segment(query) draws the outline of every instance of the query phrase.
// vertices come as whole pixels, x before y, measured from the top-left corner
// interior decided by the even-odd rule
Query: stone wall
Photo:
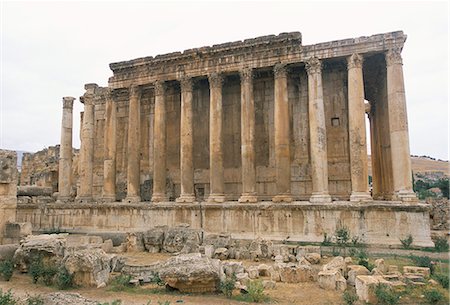
[[[0,150],[0,218],[0,244],[3,240],[5,229],[6,223],[15,221],[16,217],[17,197],[16,198],[17,192],[18,177],[17,164],[17,156],[16,151]]]
[[[424,204],[413,204],[407,205],[399,203],[378,201],[364,204],[345,201],[332,204],[314,204],[307,202],[297,202],[288,204],[270,203],[247,204],[234,202],[189,204],[161,203],[156,205],[115,203],[107,204],[73,204],[19,205],[17,217],[19,222],[32,222],[34,231],[45,230],[57,230],[82,233],[122,231],[144,231],[157,226],[166,225],[171,228],[187,222],[192,229],[203,229],[205,233],[219,234],[226,231],[235,239],[253,239],[260,237],[268,240],[314,242],[323,242],[325,232],[331,237],[338,227],[344,225],[349,228],[351,236],[359,236],[363,242],[370,244],[401,246],[400,240],[411,234],[416,246],[433,246],[430,235],[429,206]]]
[[[22,163],[19,186],[33,186],[45,188],[51,188],[53,192],[58,192],[58,186],[59,156],[60,146],[56,145],[57,146],[51,146],[35,153],[24,153],[22,160]],[[73,152],[73,161],[72,174],[74,177],[74,193],[76,188],[76,183],[78,179],[78,150],[74,149]]]

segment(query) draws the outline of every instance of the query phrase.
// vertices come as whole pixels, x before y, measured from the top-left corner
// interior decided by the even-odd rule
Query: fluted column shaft
[[[180,139],[180,165],[181,187],[181,192],[180,197],[175,201],[180,202],[195,202],[194,185],[193,151],[193,96],[192,89],[193,91],[193,83],[191,78],[186,77],[180,80],[181,88],[181,116]]]
[[[105,114],[104,142],[104,170],[103,193],[103,200],[107,202],[112,202],[116,200],[116,119],[116,106],[113,100],[112,92],[109,92],[106,97]]]
[[[128,127],[127,172],[127,195],[124,201],[133,203],[140,202],[140,94],[138,86],[132,85],[129,89],[129,104]]]
[[[210,202],[225,202],[224,189],[224,179],[223,156],[222,122],[223,118],[222,99],[222,90],[223,76],[217,73],[213,73],[208,76],[210,87],[210,115],[209,119],[210,161],[210,192],[208,200]]]
[[[312,170],[312,185],[313,191],[310,200],[312,202],[331,202],[331,198],[328,192],[328,173],[327,150],[327,142],[326,127],[323,96],[322,77],[322,70],[321,63],[317,58],[313,57],[306,62],[306,68],[308,76],[308,92],[310,139],[311,168]]]
[[[289,137],[290,133],[288,96],[287,83],[287,71],[285,65],[281,64],[277,64],[274,68],[274,129],[275,137],[274,141],[275,145],[276,175],[276,188],[277,194],[272,199],[273,202],[292,202],[291,189],[291,185],[290,144]]]
[[[241,147],[242,169],[242,194],[238,202],[257,202],[256,185],[255,154],[255,113],[253,87],[253,73],[252,69],[248,68],[240,71],[241,87]]]
[[[368,191],[368,163],[366,137],[365,115],[364,94],[364,89],[362,65],[363,59],[361,55],[354,54],[347,59],[348,77],[348,108],[349,130],[350,165],[352,189],[350,199],[351,201],[372,200]]]
[[[388,101],[389,123],[390,139],[392,162],[393,186],[395,197],[404,201],[413,201],[417,200],[412,188],[412,180],[411,161],[409,143],[409,137],[407,116],[406,101],[404,83],[402,61],[400,49],[393,49],[386,52],[387,75],[387,95]]]
[[[166,115],[165,92],[166,85],[164,81],[157,81],[155,84],[155,104],[154,127],[154,148],[153,189],[152,202],[163,202],[168,201],[166,194]]]
[[[71,97],[63,97],[63,109],[61,131],[60,153],[59,164],[58,187],[58,192],[59,194],[58,199],[62,201],[66,201],[70,199],[72,183],[72,141],[73,119],[73,103],[75,98]]]
[[[93,178],[94,138],[94,95],[95,91],[98,86],[95,84],[86,84],[85,88],[87,91],[82,98],[84,105],[84,111],[81,132],[80,162],[80,182],[79,193],[77,197],[77,201],[82,202],[92,202]]]

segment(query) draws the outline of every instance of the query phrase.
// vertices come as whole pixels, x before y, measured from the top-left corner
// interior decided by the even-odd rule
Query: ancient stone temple
[[[107,88],[92,84],[85,85],[86,92],[79,100],[85,105],[81,118],[80,181],[71,180],[73,97],[64,97],[59,172],[59,202],[45,207],[25,206],[18,213],[26,220],[45,226],[56,226],[70,230],[126,230],[183,223],[212,232],[229,232],[241,238],[262,237],[308,241],[321,241],[324,234],[343,223],[369,243],[397,243],[405,234],[412,234],[417,244],[430,245],[428,209],[416,200],[412,187],[407,116],[401,52],[407,37],[401,31],[311,45],[302,45],[301,33],[291,32],[109,64],[113,73]],[[366,128],[370,130],[373,184],[369,191]],[[73,185],[77,185],[76,199],[69,195]],[[365,122],[366,114],[371,121],[368,127]]]

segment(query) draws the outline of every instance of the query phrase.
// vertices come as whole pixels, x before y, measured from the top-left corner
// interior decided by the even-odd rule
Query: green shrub
[[[399,301],[400,295],[398,294],[389,287],[385,285],[381,284],[377,284],[375,288],[375,295],[380,305],[395,305],[399,303]]]
[[[233,277],[228,277],[224,280],[220,282],[220,289],[224,295],[228,298],[231,298],[234,288],[235,288],[236,278],[235,276],[231,276]]]
[[[321,245],[326,246],[331,245],[331,237],[328,236],[327,233],[324,233],[324,238],[321,244]]]
[[[17,304],[17,300],[14,297],[11,291],[11,290],[6,291],[8,292],[3,293],[2,289],[0,289],[0,305],[13,305]]]
[[[449,276],[448,274],[444,274],[438,273],[433,275],[433,278],[440,283],[443,288],[448,289],[449,287]]]
[[[424,296],[427,301],[431,304],[437,304],[442,302],[445,300],[445,296],[438,290],[433,288],[431,289],[426,289],[424,292]]]
[[[412,235],[408,235],[405,239],[400,239],[401,242],[404,249],[410,249],[413,242],[413,238]]]
[[[358,251],[357,258],[359,258],[361,260],[366,260],[368,259],[368,255],[365,249],[361,249]]]
[[[37,296],[28,296],[27,301],[27,305],[44,305],[44,299],[39,295],[35,295]]]
[[[435,242],[435,250],[438,252],[446,252],[449,250],[449,246],[448,241],[446,237],[438,237]]]
[[[349,291],[345,291],[343,294],[343,299],[345,304],[347,305],[351,305],[355,304],[356,300],[357,302],[359,298],[358,297],[354,292]]]
[[[54,265],[44,265],[44,267],[41,271],[41,275],[44,283],[46,286],[50,286],[54,283],[54,279],[56,275],[58,272],[58,267]]]
[[[122,300],[118,299],[115,300],[110,303],[111,302],[98,303],[98,305],[120,305],[122,304]]]
[[[14,265],[12,261],[13,260],[8,259],[1,262],[0,263],[0,273],[1,275],[5,281],[9,281],[13,275]]]
[[[264,301],[268,298],[264,293],[264,288],[263,284],[261,280],[253,280],[255,281],[250,281],[247,286],[248,294],[250,301],[253,302],[259,303]]]
[[[335,234],[337,244],[342,247],[345,247],[350,239],[350,233],[349,229],[345,225],[341,225],[336,229]]]
[[[159,274],[157,274],[152,278],[151,282],[158,285],[159,286],[164,286],[167,284],[160,278]]]
[[[73,287],[73,278],[74,278],[73,274],[70,274],[68,270],[63,266],[63,267],[59,269],[57,275],[56,273],[56,277],[55,281],[58,288],[58,289],[63,290],[68,289]]]
[[[356,246],[360,245],[361,240],[359,236],[354,236],[351,238],[351,242],[354,247],[358,247]]]
[[[44,265],[41,257],[39,257],[37,258],[31,262],[29,269],[29,273],[31,276],[34,284],[36,284],[42,275],[42,272],[44,268]]]
[[[112,280],[110,284],[111,288],[109,288],[113,291],[122,291],[131,285],[130,284],[131,277],[130,275],[126,275],[122,274],[118,276],[117,276]]]

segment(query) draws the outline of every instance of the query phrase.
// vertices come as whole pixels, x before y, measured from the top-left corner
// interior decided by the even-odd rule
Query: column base
[[[400,200],[404,202],[417,202],[418,200],[417,196],[416,195],[413,191],[399,191],[395,193],[395,196]]]
[[[155,203],[162,202],[167,202],[169,201],[166,195],[162,193],[154,193],[152,196],[151,201]]]
[[[92,203],[93,201],[93,197],[91,196],[80,196],[75,199],[76,204],[77,203]]]
[[[180,197],[176,198],[175,202],[176,201],[178,203],[191,203],[196,201],[196,198],[194,194],[181,194]]]
[[[141,200],[140,196],[127,196],[126,198],[122,200],[122,202],[129,203],[139,203]]]
[[[221,203],[225,202],[225,195],[223,194],[210,194],[207,200],[208,202],[215,203]]]
[[[256,203],[258,200],[256,193],[243,193],[240,197],[238,201],[242,203]]]
[[[332,199],[330,195],[328,194],[315,194],[313,193],[309,200],[312,203],[331,203],[332,201]]]
[[[275,195],[272,199],[272,202],[278,203],[279,202],[285,202],[289,203],[293,201],[292,195],[290,194],[277,194],[279,195]]]
[[[367,192],[352,192],[352,193],[350,196],[350,201],[354,202],[367,201],[371,201],[373,200],[369,193]]]

